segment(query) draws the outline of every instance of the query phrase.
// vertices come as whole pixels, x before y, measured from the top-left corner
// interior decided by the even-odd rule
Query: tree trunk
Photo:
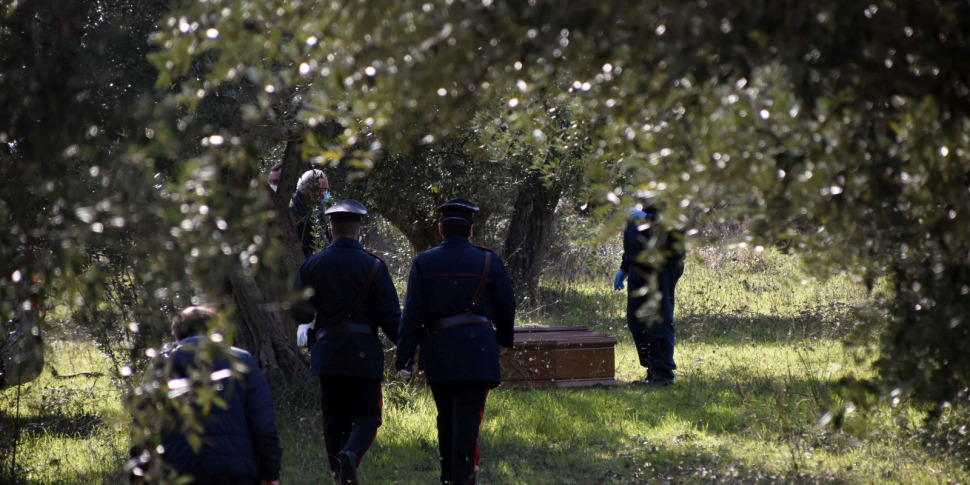
[[[503,258],[513,284],[518,292],[524,290],[532,292],[537,289],[539,276],[552,231],[552,223],[555,210],[562,193],[562,188],[558,184],[547,185],[538,172],[531,172],[526,181],[519,189],[503,247]]]
[[[295,192],[297,180],[301,174],[303,139],[299,138],[288,142],[282,160],[283,166],[278,191],[274,193],[270,190],[271,209],[275,214],[269,232],[276,236],[276,242],[280,245],[276,260],[270,263],[278,269],[272,275],[282,279],[284,293],[293,287],[294,278],[304,259],[300,236],[296,229],[296,224],[290,212],[289,205],[292,196]],[[281,281],[270,281],[265,283],[270,286]],[[295,338],[295,326],[291,335]],[[292,324],[287,316],[284,320]],[[267,288],[261,282],[262,287]]]
[[[289,208],[290,195],[294,192],[300,172],[303,139],[295,139],[287,143],[283,158],[283,166],[278,192],[273,193],[268,187],[271,210],[275,215],[268,227],[268,232],[274,240],[276,248],[272,258],[263,258],[261,269],[252,276],[236,271],[228,277],[227,286],[228,298],[236,308],[234,318],[236,325],[235,345],[244,348],[252,354],[267,377],[287,379],[306,375],[308,370],[304,357],[295,345],[296,327],[283,304],[285,295],[292,289],[296,273],[304,258],[300,246],[300,241]],[[245,181],[233,179],[236,184],[248,183],[248,176]]]
[[[403,234],[407,239],[416,253],[421,252],[439,245],[442,239],[437,226],[437,222],[433,219],[428,220],[420,220],[411,224],[394,224]]]
[[[420,215],[415,211],[409,211],[404,207],[377,207],[373,209],[375,213],[379,213],[384,217],[404,235],[416,253],[435,247],[441,242],[441,236],[438,229],[436,219],[427,215]]]
[[[238,272],[229,277],[232,301],[236,309],[235,318],[237,330],[235,344],[249,351],[268,378],[272,380],[286,379],[307,375],[307,366],[292,338],[286,335],[284,325],[284,312],[280,311],[281,307],[276,301],[267,299],[267,293],[255,282],[258,278]]]

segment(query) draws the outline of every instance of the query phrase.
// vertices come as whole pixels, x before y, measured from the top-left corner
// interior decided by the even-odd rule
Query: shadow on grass
[[[728,309],[686,313],[682,310],[676,312],[674,324],[678,339],[716,340],[737,338],[754,339],[760,341],[771,341],[812,338],[843,338],[851,331],[851,325],[845,324],[848,319],[848,309],[842,306],[832,304],[793,309],[790,316],[782,316],[758,314],[745,309]],[[542,315],[541,321],[546,325],[564,325],[587,326],[595,331],[620,338],[628,337],[626,318],[626,292],[606,293],[584,291],[581,287],[569,286],[544,286],[541,292],[543,305],[532,313]],[[518,324],[538,319],[520,318]]]
[[[48,414],[17,417],[15,413],[0,409],[0,483],[32,485],[36,484],[99,483],[108,483],[106,471],[102,470],[80,475],[73,470],[63,475],[71,477],[59,480],[50,478],[40,479],[29,478],[32,474],[32,470],[24,468],[21,462],[24,456],[26,443],[39,438],[62,438],[81,441],[87,440],[97,435],[105,423],[101,416],[88,412],[76,414],[56,412]],[[69,466],[52,454],[44,464],[45,468]],[[19,449],[17,464],[13,465],[15,438]]]
[[[820,337],[839,338],[845,337],[851,330],[848,320],[848,306],[843,302],[819,302],[815,304],[792,307],[787,317],[755,313],[745,308],[717,308],[716,302],[709,302],[702,307],[702,311],[685,312],[683,306],[675,314],[675,327],[678,338],[701,339],[728,339],[734,337],[752,338],[765,341],[785,339],[814,338]],[[595,331],[615,336],[626,331],[626,291],[612,291],[589,284],[555,284],[542,286],[538,300],[533,303],[533,310],[525,312],[526,318],[520,318],[519,323],[538,320],[547,325],[566,325],[589,326]]]
[[[55,479],[44,479],[28,478],[29,470],[18,468],[16,475],[12,474],[10,470],[6,469],[0,472],[0,483],[7,485],[65,485],[88,484],[123,484],[127,483],[127,476],[121,468],[113,471],[96,471],[80,474],[71,474],[71,478]]]
[[[657,389],[629,383],[609,389],[504,392],[486,413],[494,421],[483,435],[483,483],[637,483],[709,481],[747,483],[762,480],[786,482],[822,483],[839,481],[824,473],[818,474],[799,472],[796,467],[780,476],[778,471],[744,465],[746,461],[728,446],[719,446],[712,452],[709,440],[700,441],[703,436],[720,435],[719,442],[732,443],[755,439],[752,428],[756,423],[780,429],[796,420],[803,423],[807,410],[778,410],[776,398],[787,388],[809,387],[811,383],[788,380],[774,384],[759,394],[747,394],[731,378],[693,378],[680,380],[675,386]],[[800,438],[779,433],[776,439]],[[657,439],[656,430],[671,436]]]
[[[36,416],[20,416],[19,418],[5,410],[0,410],[0,449],[11,447],[18,428],[21,440],[47,436],[61,437],[77,439],[86,439],[92,436],[104,423],[102,417],[93,413],[71,414],[55,414]]]
[[[748,313],[699,313],[677,314],[675,318],[675,328],[678,338],[719,342],[740,339],[768,342],[825,338],[841,339],[847,336],[851,330],[850,325],[843,324],[840,318],[826,314],[803,311],[796,315],[785,317]]]
[[[786,440],[804,440],[804,429],[812,423],[819,409],[810,389],[822,386],[818,399],[824,399],[833,382],[791,378],[772,378],[752,373],[734,372],[688,375],[679,379],[674,386],[658,389],[628,382],[611,388],[537,390],[528,391],[499,388],[490,395],[481,436],[481,484],[528,483],[672,483],[695,482],[744,483],[763,481],[778,483],[827,483],[844,482],[823,472],[813,473],[792,465],[779,473],[777,462],[762,466],[752,464],[732,448],[736,442],[758,440],[763,429],[771,433],[776,446],[786,449]],[[435,483],[439,473],[433,406],[426,386],[412,386],[403,390],[399,387],[385,393],[386,404],[394,412],[385,412],[385,423],[360,469],[362,483]],[[279,427],[284,446],[284,476],[289,483],[315,483],[325,481],[329,474],[322,437],[316,381],[312,379],[281,391],[279,398]],[[395,423],[389,414],[420,423]],[[779,401],[792,403],[787,409],[779,409]],[[815,443],[835,449],[840,443]],[[721,444],[712,448],[711,439]]]

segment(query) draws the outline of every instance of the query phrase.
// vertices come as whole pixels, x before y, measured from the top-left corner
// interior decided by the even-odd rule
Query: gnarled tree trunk
[[[271,209],[276,215],[269,227],[269,232],[278,245],[274,259],[263,261],[261,269],[257,273],[250,275],[237,271],[230,275],[227,282],[228,298],[235,307],[235,318],[236,327],[235,344],[249,351],[268,377],[285,379],[307,375],[307,366],[304,357],[295,345],[295,325],[282,303],[287,292],[292,288],[295,275],[303,259],[299,238],[289,211],[289,195],[294,192],[299,175],[301,162],[302,139],[288,141],[283,158],[283,168],[278,192],[270,194]]]
[[[266,291],[257,284],[257,277],[239,273],[230,276],[231,297],[236,309],[235,318],[237,327],[236,344],[248,350],[254,357],[259,366],[270,379],[299,377],[305,375],[307,371],[306,363],[294,343],[294,339],[287,335],[284,325],[286,318],[276,302],[267,295],[273,294]]]
[[[551,235],[553,217],[562,193],[562,187],[557,184],[546,184],[539,172],[530,172],[525,182],[519,188],[504,245],[502,255],[511,279],[517,292],[526,291],[532,292],[536,290],[542,263],[546,254],[549,239]]]

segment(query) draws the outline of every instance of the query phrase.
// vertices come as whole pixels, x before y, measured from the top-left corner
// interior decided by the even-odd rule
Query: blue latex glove
[[[621,290],[625,288],[624,281],[628,275],[621,268],[616,274],[614,281],[614,290]]]
[[[631,216],[635,219],[645,219],[647,218],[647,214],[643,211],[639,210],[634,210]]]

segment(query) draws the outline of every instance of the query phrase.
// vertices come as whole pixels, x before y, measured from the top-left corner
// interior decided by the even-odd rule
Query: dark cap
[[[478,206],[466,199],[460,198],[455,198],[435,208],[439,213],[442,220],[454,217],[464,219],[470,222],[473,221],[473,215],[480,210]]]
[[[354,221],[359,222],[363,216],[367,215],[367,210],[362,204],[352,199],[348,199],[337,202],[332,207],[325,211],[325,214],[339,221]]]

